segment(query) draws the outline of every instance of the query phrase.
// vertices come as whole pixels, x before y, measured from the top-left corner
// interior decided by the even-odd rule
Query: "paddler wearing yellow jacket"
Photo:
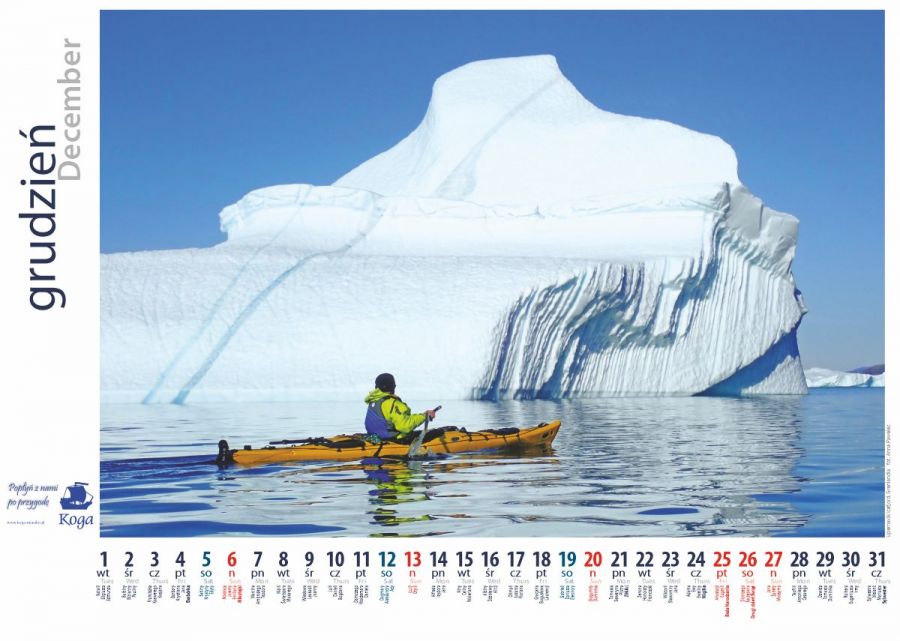
[[[394,377],[388,373],[382,373],[375,378],[375,388],[365,396],[364,402],[368,405],[365,420],[366,432],[383,440],[403,441],[408,438],[414,429],[425,422],[426,416],[430,421],[435,415],[435,410],[427,410],[423,413],[413,414],[410,409],[399,397],[395,395],[396,385]]]

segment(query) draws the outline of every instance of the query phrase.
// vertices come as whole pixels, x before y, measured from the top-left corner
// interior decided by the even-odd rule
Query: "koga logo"
[[[75,482],[67,487],[60,501],[60,504],[63,510],[85,510],[92,505],[94,497],[85,489],[88,484],[81,482]],[[60,513],[59,525],[75,526],[80,530],[86,525],[93,525],[93,516],[77,515],[64,513]]]
[[[67,487],[62,498],[60,500],[61,507],[65,510],[86,510],[92,503],[94,497],[85,489],[88,484],[81,482],[75,482]]]

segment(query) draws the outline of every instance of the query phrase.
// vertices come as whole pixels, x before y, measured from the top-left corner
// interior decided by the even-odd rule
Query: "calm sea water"
[[[450,535],[477,536],[884,536],[884,392],[880,389],[815,390],[805,397],[723,398],[625,398],[584,401],[446,402],[437,422],[477,428],[531,425],[559,417],[564,422],[551,454],[539,456],[463,455],[419,462],[376,460],[348,463],[315,462],[218,469],[213,463],[218,439],[226,437],[234,448],[250,443],[256,448],[276,439],[358,432],[365,408],[362,403],[279,403],[199,405],[104,405],[101,434],[101,534],[109,536],[272,535],[395,536]],[[435,399],[411,404],[416,408],[437,405]]]

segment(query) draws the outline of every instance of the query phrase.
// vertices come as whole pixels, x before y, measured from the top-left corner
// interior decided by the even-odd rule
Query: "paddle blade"
[[[422,447],[427,430],[429,421],[427,417],[421,431],[412,442],[407,453],[407,458],[412,459],[421,456]]]

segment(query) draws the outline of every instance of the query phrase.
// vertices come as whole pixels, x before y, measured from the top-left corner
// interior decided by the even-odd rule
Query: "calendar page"
[[[881,1],[848,8],[823,4],[638,3],[250,3],[206,1],[190,4],[7,2],[2,9],[2,175],[3,441],[2,600],[12,639],[145,639],[199,634],[349,638],[407,633],[437,639],[685,639],[887,634],[898,618],[892,583],[898,552],[892,530],[892,422],[897,402],[884,385],[896,310],[893,289],[893,152],[897,13]]]

